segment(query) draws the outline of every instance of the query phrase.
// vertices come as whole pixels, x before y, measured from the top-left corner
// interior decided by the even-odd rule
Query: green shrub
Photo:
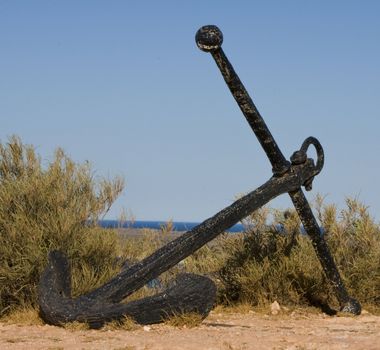
[[[335,297],[327,282],[310,240],[307,236],[299,233],[299,220],[295,211],[272,211],[273,216],[272,225],[268,224],[271,210],[263,208],[250,215],[249,221],[252,228],[236,244],[224,266],[219,272],[219,277],[222,282],[220,293],[220,302],[225,303],[248,302],[254,305],[264,304],[275,300],[286,305],[338,305]],[[369,215],[366,207],[356,200],[347,199],[347,209],[342,210],[338,217],[335,205],[323,205],[321,197],[316,199],[316,210],[321,226],[325,228],[325,236],[348,291],[362,303],[380,307],[380,228]],[[286,234],[279,234],[277,228],[279,224],[284,226]]]
[[[0,144],[0,316],[18,305],[36,304],[36,287],[41,272],[46,264],[48,252],[53,249],[59,249],[66,253],[70,259],[73,267],[73,281],[74,293],[78,293],[100,283],[114,273],[112,269],[119,247],[119,241],[115,231],[103,230],[95,227],[98,219],[108,211],[111,205],[123,189],[123,180],[119,178],[112,180],[101,179],[95,181],[88,163],[80,165],[75,163],[59,148],[55,153],[54,159],[44,167],[32,146],[22,144],[19,138],[14,136],[5,144]]]

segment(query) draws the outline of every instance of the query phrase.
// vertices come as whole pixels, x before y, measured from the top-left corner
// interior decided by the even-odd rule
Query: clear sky
[[[109,214],[108,218],[117,218],[122,208],[130,210],[138,220],[202,221],[233,201],[236,195],[255,189],[271,177],[271,166],[227,88],[211,56],[196,49],[194,36],[198,28],[207,24],[217,24],[224,33],[224,49],[287,158],[309,136],[316,136],[324,146],[326,157],[325,167],[314,183],[314,190],[306,195],[311,199],[318,193],[342,207],[346,196],[357,196],[368,206],[375,217],[380,219],[380,138],[380,1],[204,1],[156,1],[36,0],[32,1],[0,0],[0,140],[4,143],[11,134],[19,135],[24,143],[33,144],[46,162],[51,158],[55,148],[62,147],[76,162],[91,161],[95,176],[123,175],[126,180],[126,189]],[[292,205],[287,195],[270,203],[279,209]]]

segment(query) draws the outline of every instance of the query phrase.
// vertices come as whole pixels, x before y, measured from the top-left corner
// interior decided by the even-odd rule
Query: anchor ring
[[[317,153],[317,159],[315,167],[316,171],[316,175],[319,174],[322,169],[324,165],[324,151],[322,146],[318,140],[314,137],[309,137],[303,141],[300,151],[306,155],[308,149],[310,145],[313,145]]]

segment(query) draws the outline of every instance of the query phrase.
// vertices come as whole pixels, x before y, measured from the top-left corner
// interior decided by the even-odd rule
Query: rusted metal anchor
[[[88,293],[75,298],[71,298],[70,268],[67,258],[60,252],[54,251],[49,254],[49,262],[41,277],[39,287],[39,302],[41,315],[46,322],[57,325],[73,321],[86,322],[93,328],[99,328],[107,321],[120,319],[124,316],[129,316],[142,324],[157,323],[174,314],[181,312],[197,312],[206,317],[215,302],[216,286],[209,278],[192,274],[181,274],[168,289],[154,296],[123,304],[123,300],[150,281],[166,271],[241,220],[279,195],[289,193],[306,231],[310,236],[317,255],[328,279],[335,291],[342,311],[360,315],[361,308],[359,303],[348,295],[335,264],[308,203],[301,189],[301,185],[310,190],[313,179],[321,171],[324,161],[324,151],[318,140],[312,137],[306,139],[299,150],[292,155],[290,162],[285,159],[265,123],[221,48],[223,37],[221,31],[215,26],[204,26],[196,33],[196,43],[201,50],[211,53],[234,97],[269,158],[273,168],[273,176],[264,184],[158,250],[146,258],[132,266],[124,269],[116,276],[102,286]],[[306,155],[309,145],[314,145],[317,152],[316,164]]]

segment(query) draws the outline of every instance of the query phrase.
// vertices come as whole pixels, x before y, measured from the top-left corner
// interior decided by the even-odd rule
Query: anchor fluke
[[[66,323],[75,321],[87,323],[90,328],[96,329],[101,327],[107,322],[121,319],[126,316],[130,317],[140,324],[150,324],[159,323],[176,314],[195,312],[205,318],[211,310],[214,305],[216,297],[216,286],[212,280],[204,276],[188,273],[179,274],[167,289],[153,296],[125,303],[113,303],[105,300],[100,296],[93,298],[89,293],[76,298],[71,298],[70,271],[70,265],[65,255],[58,251],[51,251],[49,255],[49,262],[41,277],[39,285],[39,297],[40,315],[47,323],[60,326]]]

